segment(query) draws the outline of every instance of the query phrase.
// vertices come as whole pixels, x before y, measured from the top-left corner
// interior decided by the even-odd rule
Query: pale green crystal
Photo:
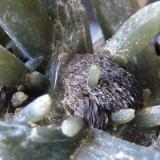
[[[125,160],[132,159],[141,160],[142,158],[148,160],[152,159],[155,160],[159,160],[160,156],[160,153],[148,148],[136,145],[132,143],[122,140],[111,135],[103,131],[95,129],[83,130],[80,134],[76,136],[71,138],[64,136],[58,128],[53,128],[50,126],[38,127],[32,128],[24,124],[19,124],[13,125],[11,122],[10,124],[6,123],[1,123],[0,125],[1,137],[3,137],[3,141],[0,137],[0,158],[4,160],[38,160],[66,160],[71,158],[77,160],[103,160],[104,158],[108,160],[122,160],[127,159]]]
[[[69,137],[72,137],[76,135],[84,126],[85,125],[83,119],[79,117],[70,117],[66,119],[63,121],[61,128],[63,133],[63,134]]]
[[[13,94],[11,100],[12,104],[15,108],[21,105],[28,99],[28,95],[23,92],[17,92]]]
[[[99,78],[101,74],[101,71],[97,65],[92,65],[89,70],[88,79],[88,86],[91,88],[95,88],[97,85]]]
[[[19,83],[22,79],[24,75],[27,70],[27,69],[23,63],[24,62],[22,62],[17,58],[1,46],[0,47],[0,83],[3,83],[9,85],[14,85]]]
[[[159,16],[160,18],[160,2],[155,2],[141,9],[128,19],[122,26],[118,31],[111,39],[107,41],[106,45],[104,48],[105,51],[110,53],[111,54],[119,54],[123,56],[127,59],[131,58],[142,51],[144,48],[159,31],[160,25]]]
[[[160,153],[150,149],[140,146],[134,144],[120,139],[110,135],[110,134],[107,133],[96,129],[91,129],[91,135],[90,135],[92,138],[88,143],[81,146],[78,150],[73,157],[77,160],[106,160],[104,159],[111,160],[143,160],[141,159],[150,160],[159,160],[160,156]]]
[[[100,23],[103,33],[106,39],[110,38],[123,24],[128,18],[132,15],[140,8],[135,0],[93,0],[93,3],[95,8],[96,14]]]
[[[117,112],[113,112],[111,115],[111,119],[114,124],[118,124],[118,125],[127,123],[131,121],[135,116],[135,110],[133,109],[122,109]]]
[[[157,106],[148,107],[144,108],[136,113],[135,122],[138,125],[142,127],[149,128],[153,127],[160,126],[160,107],[159,105]]]
[[[4,160],[29,160],[27,159],[34,160],[60,160],[64,159],[65,160],[69,159],[72,154],[76,149],[79,145],[80,139],[84,139],[85,133],[87,136],[88,132],[83,133],[83,132],[79,135],[72,138],[67,137],[63,135],[60,129],[51,127],[51,126],[36,127],[32,128],[29,126],[25,124],[12,124],[12,122],[8,123],[0,123],[0,158]]]
[[[42,3],[38,0],[1,0],[0,3],[0,24],[4,31],[9,35],[16,45],[22,52],[26,57],[31,58],[36,57],[42,55],[49,55],[51,52],[51,39],[52,35],[51,32],[52,28],[52,24],[51,17],[49,17],[48,12],[45,7],[43,7]]]
[[[36,122],[43,119],[49,112],[50,110],[52,101],[49,95],[47,94],[42,96],[41,96],[36,99],[26,106],[21,110],[17,113],[16,114],[14,120],[16,122],[26,122],[30,121],[32,122]]]

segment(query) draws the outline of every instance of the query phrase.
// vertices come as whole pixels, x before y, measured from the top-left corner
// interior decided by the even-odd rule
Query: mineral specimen
[[[76,55],[73,60],[69,63],[67,67],[64,71],[62,75],[62,81],[64,89],[64,104],[68,105],[71,110],[73,110],[75,115],[82,117],[87,120],[88,124],[92,127],[101,128],[105,128],[107,118],[107,114],[109,114],[112,112],[118,111],[125,108],[132,108],[134,109],[142,106],[142,92],[140,87],[134,76],[106,57],[101,55],[89,54],[83,55]],[[101,71],[101,74],[96,87],[91,89],[88,85],[88,80],[89,70],[92,65],[95,65],[99,67]]]

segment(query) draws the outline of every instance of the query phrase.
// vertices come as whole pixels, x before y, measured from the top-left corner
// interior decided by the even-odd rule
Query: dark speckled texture
[[[6,112],[7,111],[8,111],[12,108],[8,108],[9,106],[9,101],[12,95],[15,90],[15,88],[11,87],[9,87],[3,84],[4,85],[0,85],[0,116],[4,115]]]
[[[73,60],[69,63],[67,67],[64,71],[62,75],[62,80],[64,88],[64,104],[69,106],[70,109],[74,111],[74,114],[85,118],[90,126],[91,127],[101,128],[104,129],[106,124],[107,119],[107,115],[111,112],[117,111],[122,108],[137,108],[142,106],[142,92],[140,87],[134,76],[106,57],[99,55],[85,54],[87,55],[76,55]],[[99,79],[97,87],[91,90],[88,86],[87,79],[88,81],[88,73],[90,68],[92,64],[98,65],[102,73]]]

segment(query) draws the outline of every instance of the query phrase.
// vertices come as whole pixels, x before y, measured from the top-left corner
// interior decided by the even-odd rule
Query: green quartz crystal
[[[135,121],[137,124],[138,125],[142,127],[149,128],[153,127],[160,126],[160,107],[159,105],[157,106],[153,106],[144,108],[141,110],[137,112],[135,119]]]
[[[132,120],[134,119],[135,115],[135,110],[133,109],[122,109],[117,112],[113,112],[111,115],[111,119],[113,123],[119,125],[123,124],[128,123]]]
[[[62,134],[61,130],[57,129],[59,128],[54,128],[50,126],[36,127],[32,128],[26,124],[1,123],[0,126],[0,157],[4,160],[26,160],[30,159],[31,160],[61,160],[65,160],[69,159],[72,154],[76,149],[79,145],[81,140],[85,139],[85,135],[89,134],[86,130],[86,133],[82,132],[78,135],[72,138],[67,137]]]
[[[134,159],[139,160],[144,159],[148,160],[152,159],[155,160],[159,160],[160,156],[160,153],[151,149],[145,147],[139,146],[112,136],[106,132],[95,129],[87,129],[83,130],[77,135],[71,138],[64,136],[58,128],[54,128],[50,126],[36,127],[32,128],[25,124],[17,124],[13,125],[12,123],[8,124],[9,123],[0,123],[0,136],[1,134],[0,143],[0,157],[4,160],[29,160],[27,159],[34,160],[44,160],[42,159],[48,160],[52,159],[53,160],[66,160],[70,159],[81,160],[102,160],[100,159],[115,160]]]
[[[0,3],[0,25],[11,38],[14,42],[18,48],[19,48],[26,57],[31,58],[42,55],[47,55],[51,53],[51,39],[52,35],[51,31],[52,27],[51,17],[48,16],[48,13],[45,7],[43,7],[43,6],[39,0],[1,0]]]
[[[92,140],[86,144],[82,146],[81,147],[75,154],[73,157],[77,160],[84,160],[82,159],[89,160],[105,160],[103,159],[112,160],[139,160],[143,159],[148,160],[159,160],[160,156],[160,153],[155,151],[151,149],[148,149],[144,147],[136,145],[132,143],[122,140],[111,135],[105,132],[97,130],[98,129],[92,129],[91,132]]]
[[[27,69],[24,64],[20,60],[10,53],[5,49],[1,46],[0,47],[0,83],[3,83],[9,85],[14,85],[19,83],[22,79],[24,75],[27,70]]]
[[[98,19],[102,28],[103,34],[104,32],[105,39],[107,39],[113,35],[122,25],[128,18],[132,15],[140,8],[135,0],[93,0],[93,2]]]
[[[133,58],[136,54],[140,53],[151,40],[159,31],[160,27],[160,23],[159,19],[160,15],[160,2],[155,2],[141,9],[128,19],[117,32],[112,38],[108,40],[105,47],[104,48],[105,51],[110,53],[111,54],[118,54],[122,55],[127,59]]]
[[[49,76],[51,83],[51,87],[52,89],[56,88],[59,75],[62,69],[70,60],[73,56],[75,54],[84,54],[88,52],[92,53],[93,52],[92,47],[87,16],[85,9],[81,3],[81,0],[72,0],[58,1],[48,0],[43,2],[47,8],[48,5],[49,15],[54,18],[53,21],[53,25],[52,29],[53,33],[52,44],[52,53],[53,53],[50,60],[50,65],[47,74]]]
[[[73,137],[74,136],[78,133],[79,133],[79,132],[85,125],[85,124],[82,118],[78,117],[70,117],[66,119],[65,119],[62,124],[61,127],[63,134],[69,137]]]
[[[98,82],[101,72],[101,71],[97,65],[92,65],[90,68],[88,78],[88,86],[92,89],[96,87],[97,87]]]
[[[47,94],[42,96],[41,96],[36,99],[32,102],[26,106],[21,110],[17,113],[16,114],[14,119],[15,123],[18,122],[36,122],[42,120],[49,112],[51,107],[52,101],[49,95]]]
[[[145,89],[145,88],[149,88],[151,91],[151,97],[154,98],[154,99],[151,103],[151,105],[156,105],[159,103],[159,99],[155,99],[159,94],[159,88],[160,84],[158,76],[157,57],[154,50],[153,45],[148,45],[154,36],[159,32],[160,26],[159,19],[158,21],[160,14],[160,2],[156,2],[154,3],[149,5],[141,9],[127,20],[122,26],[115,34],[112,38],[108,40],[106,46],[103,48],[105,53],[110,53],[113,60],[121,64],[126,67],[129,71],[133,73],[140,82],[141,86]],[[117,21],[117,24],[121,23],[119,22]],[[117,9],[113,10],[113,12]],[[121,21],[121,19],[118,20]],[[113,25],[112,23],[111,26]]]

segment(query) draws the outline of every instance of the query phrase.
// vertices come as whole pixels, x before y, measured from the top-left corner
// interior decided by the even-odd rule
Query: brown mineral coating
[[[62,80],[64,91],[64,105],[67,105],[70,109],[74,111],[74,115],[76,115],[85,118],[88,123],[90,127],[100,128],[104,129],[106,125],[107,115],[122,108],[136,108],[142,106],[142,91],[138,83],[133,75],[122,68],[117,64],[113,62],[105,56],[93,54],[86,54],[84,55],[76,55],[73,59],[68,65],[62,74]],[[101,75],[98,82],[97,87],[91,90],[88,85],[88,76],[91,65],[97,65],[101,71]]]

